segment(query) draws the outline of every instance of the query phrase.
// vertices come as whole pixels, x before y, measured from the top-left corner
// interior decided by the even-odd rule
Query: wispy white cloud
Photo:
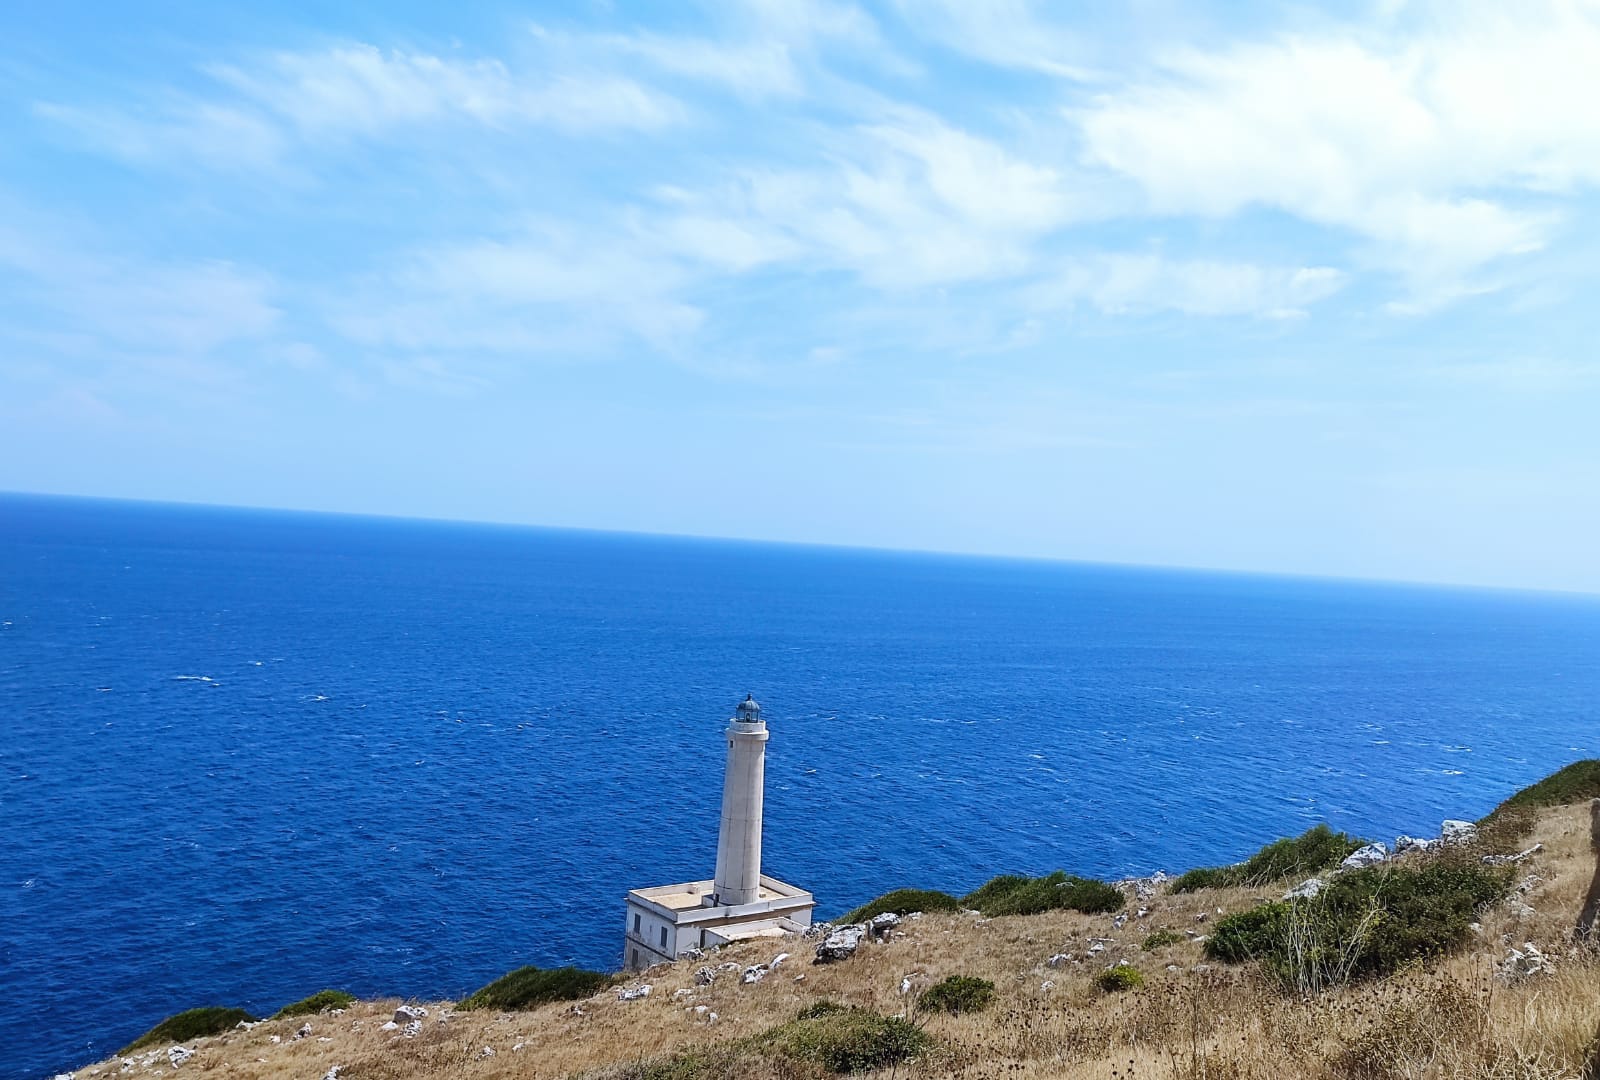
[[[1058,273],[1029,291],[1033,303],[1042,310],[1086,303],[1106,314],[1129,315],[1166,311],[1199,316],[1249,316],[1280,318],[1302,315],[1308,307],[1332,295],[1345,284],[1347,274],[1332,267],[1281,268],[1234,261],[1168,259],[1159,255],[1111,254],[1070,259]]]
[[[148,260],[71,248],[60,236],[48,238],[0,227],[0,277],[8,277],[10,298],[27,302],[57,350],[91,355],[107,345],[120,352],[198,358],[228,343],[266,337],[282,315],[274,300],[275,282],[265,273],[222,260]]]
[[[1047,18],[1031,0],[894,0],[900,15],[911,29],[945,46],[992,64],[1074,79],[1088,79],[1092,66],[1084,60],[1093,54],[1092,42],[1085,36],[1068,30]]]
[[[1080,133],[1084,160],[1128,177],[1140,187],[1154,213],[1222,217],[1252,206],[1269,207],[1367,238],[1370,260],[1408,281],[1407,307],[1426,307],[1493,284],[1477,273],[1495,259],[1535,251],[1546,242],[1557,219],[1541,195],[1600,182],[1600,115],[1586,104],[1600,97],[1600,19],[1591,5],[1554,1],[1532,5],[1428,4],[1413,21],[1382,34],[1354,27],[1244,41],[1214,53],[1184,52],[1165,57],[1154,74],[1123,80],[1068,114]]]
[[[683,122],[686,110],[669,94],[616,72],[522,72],[497,59],[464,60],[405,50],[384,50],[367,44],[348,44],[307,52],[279,52],[255,58],[251,63],[211,64],[205,71],[215,82],[215,93],[207,98],[163,93],[133,107],[39,102],[34,109],[40,117],[59,123],[99,149],[135,163],[182,167],[195,163],[215,169],[245,171],[280,164],[297,145],[415,134],[433,127],[461,124],[498,131],[534,126],[572,133],[656,131]]]
[[[562,226],[551,224],[503,238],[474,240],[418,250],[357,287],[329,314],[336,328],[362,345],[428,352],[473,350],[589,354],[622,340],[642,340],[670,352],[698,327],[703,313],[676,297],[684,276],[674,264],[620,242],[599,244]]]
[[[903,110],[876,123],[861,126],[832,142],[829,166],[810,169],[750,169],[731,183],[702,192],[662,189],[664,207],[657,233],[681,253],[739,269],[785,259],[814,269],[845,270],[880,288],[907,288],[1020,274],[1032,263],[1031,243],[1070,220],[1077,211],[1069,187],[1054,169],[1027,161],[995,142],[961,130],[927,114]]]

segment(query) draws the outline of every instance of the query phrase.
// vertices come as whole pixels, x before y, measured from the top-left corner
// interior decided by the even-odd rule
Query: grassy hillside
[[[135,1077],[201,1072],[262,1080],[321,1077],[338,1064],[340,1079],[580,1077],[586,1080],[818,1080],[853,1070],[863,1076],[1102,1080],[1135,1078],[1532,1080],[1600,1076],[1600,960],[1570,947],[1569,931],[1592,873],[1587,807],[1537,802],[1591,791],[1582,769],[1516,804],[1528,816],[1526,843],[1544,847],[1506,871],[1483,865],[1479,851],[1417,856],[1343,877],[1321,906],[1281,904],[1281,888],[1233,886],[1158,894],[1115,914],[1060,909],[992,917],[965,911],[932,911],[902,922],[899,933],[838,963],[812,966],[809,943],[792,940],[738,944],[700,961],[669,965],[580,999],[532,1006],[520,1000],[538,972],[504,984],[506,1006],[480,998],[475,1009],[432,1001],[416,1038],[385,1027],[398,1001],[364,1002],[309,1018],[312,1034],[295,1039],[302,1018],[274,1020],[183,1043],[196,1054],[174,1072],[164,1043],[76,1075]],[[1521,977],[1502,974],[1512,946],[1529,957],[1528,942],[1552,969]],[[1321,962],[1322,982],[1308,987],[1280,975],[1309,960]],[[742,982],[743,967],[770,962],[780,951],[792,955],[757,983]],[[619,1001],[616,988],[651,985],[649,997]],[[705,986],[696,969],[732,965]]]

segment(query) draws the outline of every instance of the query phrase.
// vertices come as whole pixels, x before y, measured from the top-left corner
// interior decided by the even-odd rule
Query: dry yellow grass
[[[1063,912],[988,920],[966,915],[928,915],[901,923],[905,933],[836,965],[812,966],[808,942],[734,945],[706,963],[765,964],[781,949],[794,955],[760,983],[745,985],[730,971],[706,988],[695,986],[693,961],[651,971],[649,998],[623,1003],[610,994],[522,1013],[453,1012],[449,1002],[428,1002],[422,1034],[411,1040],[381,1029],[400,1001],[361,1003],[340,1014],[310,1018],[311,1036],[293,1038],[303,1019],[270,1022],[194,1043],[195,1056],[175,1072],[270,1080],[316,1079],[338,1064],[342,1080],[559,1078],[699,1044],[719,1044],[761,1033],[822,998],[891,1013],[909,1012],[916,989],[951,974],[982,976],[997,984],[996,1006],[982,1014],[928,1017],[925,1027],[939,1048],[896,1075],[987,1080],[1167,1078],[1297,1078],[1580,1079],[1600,1028],[1600,962],[1571,945],[1570,930],[1593,872],[1587,806],[1571,806],[1541,813],[1531,836],[1545,847],[1517,868],[1518,882],[1532,881],[1511,903],[1486,914],[1475,946],[1418,970],[1303,1001],[1288,997],[1249,969],[1207,963],[1189,933],[1203,934],[1218,915],[1251,906],[1262,894],[1245,890],[1217,890],[1145,900],[1150,913],[1114,930],[1112,916]],[[1529,940],[1554,959],[1557,972],[1511,983],[1495,979],[1494,963]],[[173,1075],[164,1050],[85,1067],[80,1077]],[[1108,996],[1091,986],[1094,975],[1126,957],[1150,980],[1141,991]],[[806,1068],[752,1057],[736,1077],[812,1076]],[[1148,934],[1163,927],[1184,934],[1187,940],[1146,954],[1139,948]],[[1064,951],[1077,959],[1052,969],[1046,959]],[[1102,953],[1086,955],[1095,939],[1107,939]],[[1515,913],[1524,901],[1535,914]],[[908,976],[914,993],[900,993]]]

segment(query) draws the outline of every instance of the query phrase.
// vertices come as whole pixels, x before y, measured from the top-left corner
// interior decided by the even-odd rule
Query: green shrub
[[[883,1068],[904,1062],[926,1051],[931,1042],[919,1028],[902,1018],[890,1018],[862,1008],[840,1006],[830,1002],[820,1002],[802,1011],[793,1021],[755,1037],[750,1045],[774,1056],[816,1064],[834,1073],[849,1073]]]
[[[1058,871],[1045,877],[1032,878],[1016,875],[997,876],[963,899],[963,903],[987,916],[1038,914],[1045,911],[1066,909],[1089,913],[1112,912],[1122,907],[1125,899],[1120,891],[1104,882],[1070,875]]]
[[[1128,964],[1118,964],[1100,973],[1094,980],[1095,986],[1105,993],[1115,993],[1138,989],[1144,985],[1145,979],[1141,972]]]
[[[1141,946],[1142,951],[1149,952],[1185,941],[1186,936],[1173,930],[1163,929],[1154,932],[1147,936]]]
[[[620,1063],[583,1074],[584,1080],[744,1080],[751,1075],[772,1075],[772,1059],[780,1059],[782,1076],[815,1076],[818,1069],[840,1074],[880,1069],[905,1062],[932,1048],[931,1040],[916,1026],[900,1018],[887,1018],[868,1010],[822,1000],[801,1011],[794,1020],[752,1037],[687,1048],[659,1057]]]
[[[356,1000],[354,996],[346,992],[332,989],[325,989],[297,1002],[287,1005],[274,1014],[271,1019],[281,1019],[306,1015],[318,1014],[326,1010],[346,1008]]]
[[[1510,848],[1519,843],[1532,827],[1538,809],[1600,797],[1600,759],[1584,759],[1573,763],[1512,795],[1479,821],[1479,841],[1484,846],[1492,848]]]
[[[1203,888],[1264,886],[1293,878],[1304,878],[1338,866],[1342,860],[1364,844],[1363,840],[1334,832],[1327,824],[1319,824],[1297,837],[1281,839],[1265,846],[1244,862],[1233,866],[1194,869],[1180,876],[1171,887],[1172,892],[1191,892]]]
[[[616,976],[570,967],[547,969],[528,966],[513,971],[473,993],[458,1005],[461,1010],[486,1009],[508,1011],[529,1009],[549,1002],[587,998],[616,983]]]
[[[1378,866],[1336,876],[1315,898],[1267,903],[1219,920],[1204,946],[1208,957],[1234,963],[1255,959],[1288,986],[1301,991],[1315,991],[1354,979],[1386,975],[1414,962],[1446,952],[1465,940],[1478,910],[1506,895],[1512,875],[1509,869],[1486,867],[1463,854],[1449,853],[1412,866]]]
[[[219,1034],[232,1029],[242,1022],[253,1022],[257,1019],[241,1009],[211,1006],[191,1009],[167,1018],[118,1052],[121,1056],[152,1045],[187,1042],[192,1039]]]
[[[1600,797],[1600,759],[1583,759],[1568,765],[1555,773],[1517,792],[1501,803],[1497,810],[1513,807],[1539,808],[1562,805]]]
[[[980,1011],[991,1004],[995,995],[995,986],[990,980],[966,976],[950,976],[925,990],[919,997],[917,1003],[919,1009],[927,1012],[970,1013]]]
[[[893,913],[902,916],[912,912],[940,912],[957,911],[961,909],[961,902],[955,897],[941,891],[904,888],[887,893],[844,915],[835,921],[842,924],[866,922],[878,914]]]
[[[693,1046],[667,1055],[618,1063],[581,1074],[581,1080],[744,1080],[751,1072],[748,1048],[743,1041],[734,1041],[714,1046]]]

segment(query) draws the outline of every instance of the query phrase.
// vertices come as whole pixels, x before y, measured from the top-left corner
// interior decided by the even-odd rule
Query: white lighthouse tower
[[[727,754],[714,886],[716,902],[723,905],[744,905],[758,900],[760,880],[765,751],[769,736],[758,705],[750,694],[739,705],[726,730]]]
[[[627,896],[624,967],[634,971],[677,958],[683,952],[756,937],[776,937],[809,927],[815,902],[811,894],[761,873],[765,752],[769,734],[758,703],[749,695],[738,705],[724,733],[727,753],[715,871],[713,879],[629,891]]]

